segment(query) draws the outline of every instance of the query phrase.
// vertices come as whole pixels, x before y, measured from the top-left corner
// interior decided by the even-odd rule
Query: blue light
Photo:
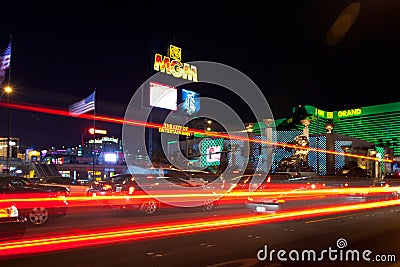
[[[189,115],[193,115],[197,113],[200,109],[200,97],[198,93],[186,89],[182,89],[182,102],[183,102],[182,106],[182,110],[185,114]]]

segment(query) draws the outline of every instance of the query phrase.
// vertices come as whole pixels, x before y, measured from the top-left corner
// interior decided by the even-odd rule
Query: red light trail
[[[92,120],[112,123],[125,124],[136,126],[158,129],[162,128],[164,126],[158,123],[129,120],[125,120],[121,118],[111,117],[100,115],[83,114],[76,116],[71,116],[68,110],[46,107],[34,106],[23,103],[10,103],[0,102],[0,107],[37,112],[61,116],[73,117]],[[208,136],[235,140],[239,140],[256,143],[287,148],[307,150],[311,151],[324,153],[356,158],[360,158],[368,160],[379,161],[391,163],[394,160],[386,159],[380,159],[375,157],[349,153],[333,151],[316,148],[298,146],[291,144],[277,142],[273,142],[266,140],[262,140],[251,138],[246,138],[239,136],[221,133],[211,132],[195,129],[188,129],[189,132]]]
[[[224,203],[234,203],[238,200],[249,197],[278,197],[283,195],[288,198],[338,197],[358,194],[362,195],[373,194],[385,194],[388,196],[394,196],[400,192],[400,187],[355,187],[333,188],[307,189],[302,189],[290,187],[286,185],[279,188],[266,188],[262,190],[250,192],[245,190],[218,193],[212,192],[203,192],[196,193],[180,190],[171,191],[165,190],[155,190],[150,192],[146,195],[141,194],[135,195],[92,196],[60,197],[52,197],[42,196],[38,197],[37,194],[21,194],[4,199],[0,199],[0,203],[12,203],[27,205],[32,205],[28,203],[57,203],[54,201],[67,201],[69,207],[80,206],[94,206],[98,205],[98,201],[115,201],[116,204],[121,201],[132,200],[143,200],[151,198],[155,198],[168,203],[171,199],[177,202],[193,201],[200,200],[218,199]]]
[[[367,203],[348,205],[344,205],[329,207],[321,207],[288,211],[276,214],[227,216],[217,219],[211,218],[186,221],[179,221],[167,223],[160,223],[151,225],[116,228],[111,228],[92,230],[86,231],[80,234],[61,235],[51,236],[43,238],[34,238],[17,241],[0,242],[0,256],[8,258],[18,256],[29,255],[78,248],[118,243],[131,241],[151,239],[163,237],[197,233],[228,229],[292,219],[298,217],[309,217],[335,214],[343,212],[358,211],[369,209],[399,205],[400,199]]]

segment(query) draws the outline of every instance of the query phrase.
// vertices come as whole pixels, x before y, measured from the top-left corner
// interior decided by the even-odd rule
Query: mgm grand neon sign
[[[186,63],[181,63],[181,48],[171,45],[170,44],[169,51],[169,56],[163,56],[160,54],[156,53],[154,60],[154,70],[156,71],[163,72],[167,74],[171,75],[177,78],[180,78],[196,82],[198,81],[197,71],[197,67]]]
[[[352,109],[348,110],[338,111],[338,117],[342,118],[343,117],[350,117],[360,115],[362,114],[362,109],[358,108],[356,109]]]

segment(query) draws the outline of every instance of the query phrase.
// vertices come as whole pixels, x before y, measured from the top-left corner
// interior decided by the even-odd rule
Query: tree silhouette
[[[298,105],[293,111],[292,116],[288,118],[284,121],[278,125],[276,126],[276,130],[285,131],[294,130],[298,127],[296,126],[302,125],[301,120],[306,119],[312,116],[313,115],[308,113],[304,106],[300,105]]]

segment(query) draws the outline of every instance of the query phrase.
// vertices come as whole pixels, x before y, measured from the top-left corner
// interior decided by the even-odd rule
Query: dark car
[[[47,222],[51,218],[56,218],[64,216],[67,214],[68,204],[65,196],[57,192],[43,190],[43,189],[24,186],[18,184],[16,185],[6,179],[0,178],[0,194],[6,199],[12,199],[16,204],[21,215],[27,218],[28,222],[35,225],[42,225]]]
[[[317,195],[312,191],[315,189],[323,188],[323,185],[315,182],[310,181],[308,177],[293,177],[291,174],[282,172],[272,173],[273,172],[267,174],[263,173],[249,174],[242,175],[239,179],[234,191],[239,192],[247,192],[247,194],[241,196],[248,210],[254,212],[275,212],[297,207],[298,208],[303,207],[317,199]]]
[[[393,172],[384,176],[383,181],[384,183],[390,186],[394,186],[399,187],[400,185],[400,173],[399,171],[397,172]]]
[[[38,185],[49,186],[59,186],[67,188],[70,192],[71,197],[79,197],[86,196],[89,189],[89,185],[85,184],[84,183],[67,177],[57,176],[48,176],[46,177],[40,178],[40,179],[37,183]]]
[[[350,204],[354,202],[361,202],[378,201],[394,199],[398,197],[398,192],[386,186],[384,182],[376,181],[367,177],[349,177],[342,175],[336,176],[328,176],[312,177],[305,179],[290,178],[287,182],[284,179],[277,183],[274,179],[268,179],[255,191],[260,194],[253,196],[249,196],[246,205],[251,211],[260,212],[276,212],[289,209],[309,207],[317,205],[321,205]],[[272,189],[277,194],[272,194],[268,189]],[[277,190],[281,188],[286,189],[282,191]],[[268,194],[263,195],[264,191]],[[315,189],[324,189],[318,190],[312,191]]]
[[[63,195],[67,197],[71,195],[70,191],[67,187],[54,185],[49,185],[39,184],[37,180],[32,179],[23,177],[13,176],[6,176],[4,177],[0,177],[3,181],[7,181],[11,183],[13,185],[17,187],[28,187],[37,188],[44,191],[58,193],[58,194]]]
[[[0,202],[0,240],[3,240],[13,238],[19,238],[25,234],[27,221],[25,217],[21,216],[18,209],[15,204],[8,202]],[[4,200],[5,196],[0,194],[0,200]]]
[[[358,167],[350,167],[352,168],[348,168],[342,169],[339,173],[338,171],[337,176],[352,177],[364,177],[368,178],[370,177],[366,169],[365,169]]]
[[[122,174],[113,176],[107,181],[93,183],[88,194],[94,197],[101,196],[112,196],[106,201],[114,208],[126,211],[135,210],[140,210],[146,214],[155,214],[162,205],[170,206],[171,205],[192,207],[197,205],[208,211],[212,210],[219,202],[214,198],[206,197],[192,198],[183,198],[182,194],[190,194],[195,192],[200,194],[210,190],[214,192],[206,178],[200,176],[200,172],[191,170],[183,171],[178,169],[168,168],[156,168],[149,171],[145,174]],[[221,186],[218,183],[216,187]]]
[[[235,185],[234,187],[236,191],[253,191],[260,187],[277,188],[290,188],[294,189],[303,187],[307,187],[311,185],[311,183],[307,178],[301,177],[292,177],[292,175],[288,173],[280,173],[282,172],[274,173],[271,172],[267,174],[265,173],[246,173],[242,175],[231,178],[230,182]]]

